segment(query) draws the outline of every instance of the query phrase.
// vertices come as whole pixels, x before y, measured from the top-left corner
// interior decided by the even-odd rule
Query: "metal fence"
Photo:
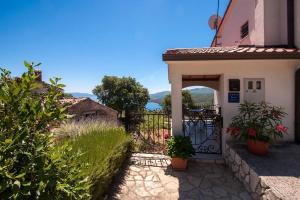
[[[164,112],[160,110],[154,111],[145,111],[141,113],[135,113],[134,116],[135,119],[138,119],[139,123],[131,123],[125,124],[128,131],[132,133],[136,141],[141,143],[141,147],[138,151],[145,152],[160,153],[164,152],[165,146],[166,137],[171,135],[171,119],[170,114]]]
[[[197,109],[186,109],[183,114],[183,131],[185,136],[189,136],[191,138],[193,146],[197,153],[222,154],[222,149],[221,145],[222,143],[221,131],[222,133],[223,119],[221,113],[221,109],[217,106],[211,106],[207,108],[200,107]]]

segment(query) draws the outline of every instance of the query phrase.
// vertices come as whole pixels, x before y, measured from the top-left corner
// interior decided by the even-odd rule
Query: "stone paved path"
[[[248,193],[239,181],[235,179],[229,169],[222,164],[189,162],[189,169],[185,172],[181,172],[173,171],[169,165],[170,161],[167,157],[156,155],[135,154],[131,159],[131,164],[126,170],[123,181],[120,184],[118,190],[112,199],[128,200],[139,199],[166,199],[170,200],[175,199],[202,199],[206,200],[221,199],[251,199]]]

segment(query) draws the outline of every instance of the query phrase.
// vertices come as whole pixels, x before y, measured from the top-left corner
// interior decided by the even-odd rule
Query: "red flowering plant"
[[[264,102],[258,104],[254,103],[250,103],[246,102],[246,103],[240,105],[239,110],[239,114],[231,119],[233,120],[230,125],[227,129],[227,133],[229,133],[234,137],[238,139],[247,141],[249,139],[256,140],[268,143],[272,142],[278,138],[282,138],[283,134],[287,134],[287,128],[282,124],[282,120],[286,115],[282,108],[273,106]]]

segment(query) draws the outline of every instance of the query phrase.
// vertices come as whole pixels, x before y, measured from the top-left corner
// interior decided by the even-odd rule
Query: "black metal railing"
[[[142,147],[138,151],[149,152],[163,152],[164,150],[165,142],[166,138],[171,135],[171,117],[169,113],[166,113],[160,110],[153,111],[149,111],[145,110],[144,112],[139,113],[135,113],[133,117],[137,118],[139,123],[128,123],[127,125],[125,121],[125,126],[128,132],[132,133],[135,139],[136,140],[141,143]]]
[[[195,149],[197,153],[205,153],[218,154],[222,153],[222,134],[223,119],[221,113],[221,109],[217,106],[205,107],[207,108],[200,107],[196,109],[185,109],[183,113],[183,131],[185,136],[189,136]]]

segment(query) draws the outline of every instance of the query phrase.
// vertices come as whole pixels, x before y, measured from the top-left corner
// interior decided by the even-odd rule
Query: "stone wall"
[[[253,199],[265,199],[265,200],[269,199],[274,200],[279,199],[270,188],[257,174],[236,152],[229,144],[225,144],[225,149],[224,156],[226,164],[232,171],[234,174],[234,176],[242,182],[246,189],[251,195]]]

